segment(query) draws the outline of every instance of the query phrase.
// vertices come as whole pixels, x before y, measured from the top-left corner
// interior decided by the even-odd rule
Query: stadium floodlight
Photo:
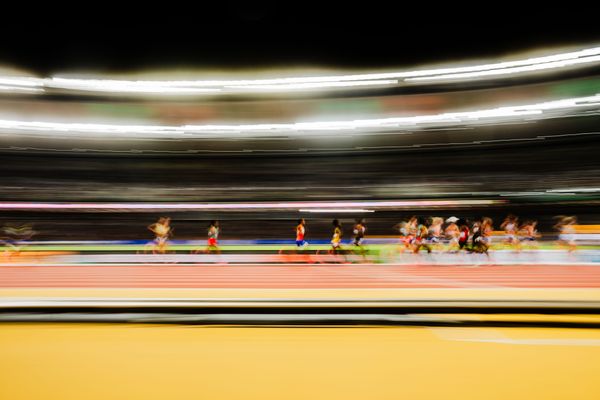
[[[89,94],[136,95],[197,96],[210,96],[232,94],[254,94],[279,92],[283,93],[300,90],[351,89],[357,87],[367,88],[372,87],[424,84],[432,83],[444,80],[448,81],[510,77],[544,71],[551,72],[579,66],[590,66],[600,62],[600,46],[585,49],[518,60],[474,65],[389,72],[371,72],[347,74],[342,73],[323,76],[298,76],[256,79],[139,80],[93,78],[89,79],[54,76],[48,78],[0,76],[0,85],[5,86],[3,92],[23,93],[23,86],[35,87],[51,93],[56,90],[66,92],[85,92]]]
[[[530,121],[578,115],[582,112],[596,111],[600,105],[600,93],[592,96],[556,100],[532,104],[507,106],[490,109],[414,116],[339,121],[320,121],[271,124],[199,125],[168,126],[162,125],[133,125],[32,121],[0,120],[0,132],[4,131],[8,135],[95,138],[144,139],[187,140],[206,139],[249,139],[279,137],[283,136],[312,138],[327,137],[330,133],[354,135],[401,134],[403,130],[408,131],[423,129],[486,125],[498,123]]]

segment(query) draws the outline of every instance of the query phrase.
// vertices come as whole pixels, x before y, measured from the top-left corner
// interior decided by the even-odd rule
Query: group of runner
[[[538,221],[529,218],[521,224],[517,216],[510,214],[503,221],[500,226],[501,231],[494,231],[492,218],[484,217],[470,222],[453,216],[446,219],[435,217],[430,218],[428,224],[418,217],[413,217],[406,221],[403,221],[395,226],[400,232],[401,252],[409,250],[417,254],[422,248],[431,253],[433,247],[445,252],[458,252],[462,250],[473,253],[488,253],[492,240],[492,236],[496,234],[500,242],[518,252],[525,246],[532,249],[538,249],[538,239],[542,236],[537,229]],[[553,226],[559,233],[558,245],[567,248],[570,253],[576,249],[575,234],[576,216],[557,216],[558,222]]]
[[[152,244],[153,249],[152,250],[153,253],[163,254],[167,253],[167,246],[168,240],[174,235],[174,230],[170,224],[171,219],[168,217],[160,217],[158,221],[148,226],[148,229],[155,234],[155,238]],[[219,221],[215,220],[210,222],[207,232],[208,239],[207,242],[207,247],[203,249],[199,248],[192,251],[193,254],[197,254],[202,252],[207,253],[212,252],[220,254],[220,249],[218,245],[218,238],[220,229],[219,226]]]
[[[160,217],[158,221],[148,226],[149,230],[154,233],[155,238],[151,244],[153,253],[165,254],[167,251],[167,244],[169,239],[173,236],[174,230],[170,224],[171,219],[168,217]],[[218,238],[220,230],[219,221],[215,220],[210,222],[207,232],[208,239],[206,248],[199,248],[192,251],[192,253],[197,254],[201,252],[206,253],[220,253],[220,249],[218,243]],[[340,221],[336,219],[333,222],[333,236],[331,240],[332,248],[332,252],[336,253],[340,251],[341,247],[343,231]],[[366,234],[366,227],[364,219],[358,219],[353,229],[354,237],[353,244],[362,249],[362,245]],[[296,246],[301,249],[306,247],[309,243],[305,240],[306,234],[306,219],[299,219],[295,228],[296,236]]]
[[[536,249],[538,245],[537,241],[541,236],[537,229],[537,221],[529,219],[520,224],[518,217],[509,214],[500,225],[501,232],[494,232],[492,218],[484,217],[470,222],[453,216],[446,219],[439,217],[422,218],[414,216],[395,225],[393,229],[399,234],[399,253],[407,252],[418,253],[422,250],[454,253],[462,251],[488,254],[493,235],[497,235],[495,239],[518,252],[524,247]],[[363,246],[367,231],[366,220],[357,218],[352,228],[352,247],[342,249],[343,227],[339,219],[333,219],[332,224],[331,248],[328,253],[337,254],[348,251],[365,255],[366,251]],[[18,254],[36,232],[30,224],[13,225],[7,224],[0,229],[0,243],[9,254]],[[170,217],[161,217],[147,228],[156,236],[146,247],[144,253],[167,254],[168,244],[174,233]],[[571,252],[576,249],[576,229],[577,219],[573,216],[558,216],[554,227],[559,233],[557,244]],[[219,220],[211,220],[207,230],[207,246],[194,249],[191,253],[221,253],[218,241],[220,230]],[[296,249],[303,249],[308,246],[306,224],[306,219],[300,218],[295,228]]]
[[[414,216],[395,225],[393,229],[398,232],[400,245],[399,251],[417,253],[425,249],[429,254],[433,250],[454,253],[462,251],[488,254],[493,234],[499,233],[494,231],[492,218],[484,217],[470,222],[453,216],[446,219],[439,217],[432,217],[427,220]],[[537,221],[529,219],[520,224],[518,217],[509,214],[500,225],[501,242],[519,252],[524,244],[531,248],[538,248],[537,240],[542,236],[537,229]],[[174,231],[170,224],[170,217],[161,217],[158,221],[147,227],[156,235],[153,244],[155,253],[165,253],[168,239],[172,237]],[[559,232],[559,245],[564,246],[570,251],[575,250],[574,226],[576,222],[576,217],[559,216],[555,227]],[[207,247],[193,250],[192,253],[220,253],[218,238],[220,230],[219,221],[212,220],[207,231]],[[352,229],[353,238],[352,246],[364,254],[363,244],[366,236],[367,227],[364,219],[357,219]],[[343,226],[337,218],[332,223],[331,254],[339,254],[342,250]],[[295,229],[295,244],[298,249],[303,249],[310,244],[306,240],[307,233],[306,220],[302,218],[297,221]]]
[[[491,218],[486,217],[470,222],[453,216],[446,219],[439,217],[432,217],[427,220],[414,216],[395,225],[393,229],[399,233],[400,253],[408,252],[417,253],[424,249],[430,254],[434,248],[439,251],[454,252],[464,251],[487,254],[490,247],[493,230],[493,222]],[[537,239],[542,236],[537,232],[537,221],[529,220],[519,225],[517,216],[509,215],[502,224],[504,231],[504,242],[518,250],[521,249],[520,241],[527,241],[533,246],[537,246]],[[338,219],[332,221],[333,229],[331,244],[331,253],[335,254],[340,251],[342,232],[342,227]],[[361,248],[366,234],[366,227],[364,219],[358,219],[353,228],[353,245]],[[308,244],[305,239],[305,219],[300,219],[296,228],[296,245],[301,248]]]
[[[365,219],[357,219],[353,227],[353,240],[352,244],[363,254],[365,253],[365,249],[363,247],[363,242],[365,238],[367,229]],[[332,222],[333,229],[331,241],[331,248],[330,252],[333,254],[339,254],[342,250],[341,248],[343,232],[343,228],[341,223],[338,219],[334,219]],[[298,220],[298,224],[296,227],[296,247],[301,248],[307,247],[308,243],[305,239],[306,231],[306,220],[302,218]]]

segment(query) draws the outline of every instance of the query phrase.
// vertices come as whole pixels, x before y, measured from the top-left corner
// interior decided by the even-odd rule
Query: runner
[[[173,230],[170,226],[170,217],[160,217],[157,222],[148,226],[148,229],[152,231],[155,235],[153,250],[153,253],[165,254],[167,251],[167,242],[169,238],[173,235]]]
[[[336,219],[334,219],[332,223],[334,228],[331,242],[332,246],[332,251],[331,249],[332,254],[338,254],[340,250],[341,240],[343,232],[341,223]]]
[[[576,217],[572,216],[559,216],[559,222],[555,225],[555,229],[559,230],[559,236],[558,245],[561,247],[566,247],[569,253],[573,253],[576,249],[576,245],[575,226],[577,222]]]
[[[537,232],[537,221],[533,220],[528,220],[520,227],[519,232],[523,243],[534,249],[538,249],[538,244],[537,239],[542,236]]]
[[[305,241],[305,234],[306,230],[305,225],[306,223],[304,219],[300,219],[298,220],[298,224],[296,227],[296,244],[298,248],[303,248],[307,246],[308,244],[309,243]]]
[[[218,236],[220,231],[219,224],[218,220],[213,220],[210,224],[208,230],[208,246],[206,252],[207,253],[215,252],[216,254],[220,254],[221,252],[217,242]]]
[[[428,253],[431,253],[431,248],[427,242],[427,239],[429,235],[428,229],[423,220],[419,218],[418,220],[418,224],[416,229],[416,233],[413,245],[414,249],[413,251],[416,255],[422,247],[426,249]]]
[[[459,250],[459,244],[460,230],[456,222],[460,220],[454,216],[447,218],[446,220],[447,226],[444,231],[445,236],[448,241],[448,246],[446,249],[447,252],[455,252]]]
[[[462,250],[464,248],[465,250],[469,239],[469,237],[470,231],[466,221],[464,220],[460,220],[459,223],[459,229],[458,244],[459,248],[458,251]]]
[[[428,241],[432,246],[434,248],[438,250],[441,245],[442,235],[442,225],[444,221],[443,218],[437,217],[432,217],[430,226],[428,228]]]
[[[356,246],[361,246],[365,236],[366,230],[365,221],[362,219],[357,219],[355,225],[353,229],[354,236],[354,240],[353,244]]]
[[[499,228],[504,229],[506,237],[505,241],[509,246],[514,248],[518,253],[520,250],[520,242],[517,236],[518,224],[518,218],[510,213],[505,219]]]
[[[365,258],[366,254],[366,251],[362,244],[364,240],[366,232],[366,227],[364,219],[357,219],[355,224],[353,228],[354,239],[353,243],[356,249],[358,249],[359,254]]]
[[[492,224],[492,220],[488,217],[484,217],[481,221],[476,222],[473,227],[472,246],[468,251],[478,253],[483,253],[489,256],[488,250],[489,250],[491,239],[490,235],[493,230]]]
[[[392,227],[396,230],[398,230],[399,234],[400,245],[399,250],[400,253],[404,253],[405,251],[410,249],[411,242],[412,238],[409,232],[409,226],[407,221],[402,221]]]

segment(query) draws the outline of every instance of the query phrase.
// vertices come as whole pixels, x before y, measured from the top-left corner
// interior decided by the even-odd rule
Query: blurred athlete
[[[366,251],[362,245],[366,234],[366,227],[364,219],[357,219],[355,224],[353,228],[354,239],[353,244],[358,251],[360,255],[362,255],[364,259],[366,255]]]
[[[340,250],[341,241],[343,232],[342,231],[342,226],[340,222],[336,219],[334,219],[332,223],[334,228],[331,242],[332,246],[332,253],[334,254],[338,254]]]
[[[491,239],[490,235],[493,230],[492,224],[492,220],[488,217],[484,217],[481,221],[476,222],[473,227],[472,246],[469,250],[470,252],[483,253],[489,256],[488,250],[489,250]]]
[[[518,218],[510,213],[505,219],[501,225],[500,228],[505,231],[506,238],[506,242],[518,252],[520,249],[520,242],[517,235],[518,227]]]
[[[172,236],[173,230],[170,226],[170,217],[160,217],[158,221],[148,226],[148,229],[154,233],[155,235],[153,253],[165,254],[167,250],[167,243],[168,239]]]
[[[209,253],[214,251],[215,253],[220,254],[220,249],[217,242],[220,229],[219,227],[219,223],[217,220],[213,220],[210,224],[208,230],[208,242],[207,240],[208,246],[206,252]]]
[[[442,234],[442,225],[444,221],[443,218],[437,217],[432,217],[430,225],[428,228],[428,240],[432,247],[437,249],[441,246]]]
[[[298,220],[298,224],[296,227],[296,244],[298,248],[303,248],[307,246],[308,244],[309,243],[305,241],[305,236],[306,230],[305,225],[306,223],[304,219],[300,219]]]
[[[455,223],[459,221],[458,217],[453,216],[446,219],[446,223],[448,224],[444,230],[444,234],[446,238],[449,242],[446,251],[449,252],[453,252],[458,251],[459,247],[459,243],[460,231],[459,226]]]
[[[362,246],[366,232],[366,227],[364,219],[357,219],[353,229],[354,238],[354,242],[352,243],[356,246]]]
[[[537,230],[537,221],[533,220],[527,220],[520,228],[518,233],[521,237],[522,242],[532,248],[537,249],[538,245],[537,239],[542,236]]]
[[[429,234],[428,229],[423,220],[419,218],[417,227],[415,237],[413,241],[413,251],[415,254],[418,253],[421,248],[425,248],[429,254],[431,252],[431,248],[427,242]]]
[[[572,216],[559,216],[559,222],[554,226],[559,232],[559,236],[558,245],[562,247],[566,247],[569,253],[573,253],[576,249],[575,237],[575,226],[577,222],[576,217]]]
[[[410,248],[410,243],[412,239],[409,232],[408,225],[408,221],[402,221],[397,224],[393,226],[394,230],[398,230],[399,234],[400,243],[399,252],[403,253]]]
[[[466,250],[469,238],[470,232],[469,228],[467,224],[467,221],[463,220],[459,220],[459,232],[458,241],[459,251],[463,249],[465,249]]]

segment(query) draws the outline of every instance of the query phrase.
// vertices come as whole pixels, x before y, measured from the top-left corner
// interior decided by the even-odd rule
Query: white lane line
[[[581,338],[524,338],[516,339],[508,337],[498,330],[489,328],[453,328],[429,327],[428,330],[438,337],[444,340],[466,342],[493,343],[513,345],[529,345],[574,346],[600,346],[600,338],[585,339]]]
[[[582,346],[600,346],[600,339],[577,339],[575,338],[559,339],[531,338],[525,339],[513,339],[507,338],[505,339],[455,339],[453,340],[462,341],[490,343],[496,343],[514,345],[537,345]]]

